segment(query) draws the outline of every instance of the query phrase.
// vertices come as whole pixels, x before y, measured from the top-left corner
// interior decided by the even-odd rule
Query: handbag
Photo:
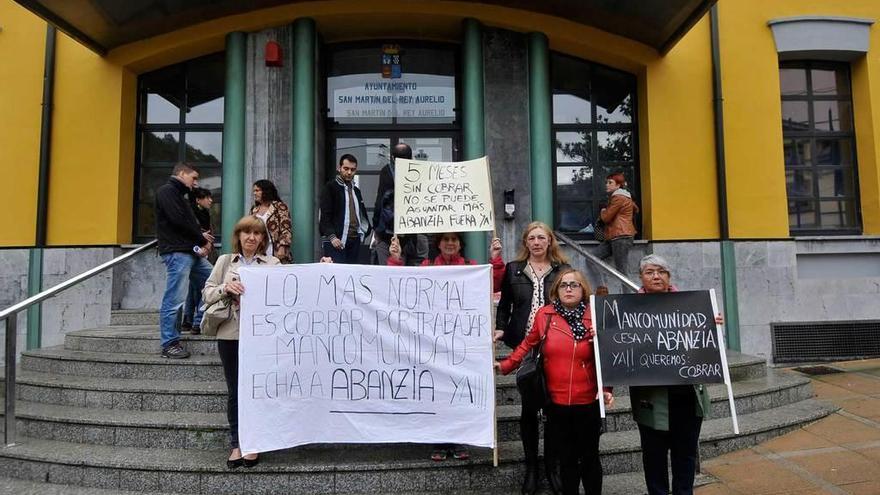
[[[598,241],[605,241],[606,239],[604,228],[605,228],[605,223],[600,219],[595,220],[594,227],[594,239]]]
[[[539,344],[530,351],[523,360],[516,373],[516,383],[524,402],[530,404],[542,407],[550,402],[546,382],[543,366],[543,350],[544,342],[546,338],[550,323],[550,317],[548,316],[544,331]]]
[[[222,296],[218,301],[203,306],[203,315],[201,323],[201,328],[202,334],[209,336],[216,336],[219,328],[233,317],[233,305],[230,299]]]

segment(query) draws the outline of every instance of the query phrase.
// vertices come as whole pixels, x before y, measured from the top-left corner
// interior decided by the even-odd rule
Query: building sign
[[[450,122],[455,120],[455,78],[451,76],[406,73],[397,78],[386,78],[381,72],[372,74],[356,74],[328,77],[328,100],[329,116],[337,120],[360,119],[428,119]]]
[[[247,289],[241,299],[239,365],[239,431],[243,452],[264,452],[312,443],[455,443],[494,448],[494,386],[491,302],[491,275],[489,265],[445,267],[394,267],[334,264],[311,264],[268,267],[245,267],[240,270],[241,281]]]

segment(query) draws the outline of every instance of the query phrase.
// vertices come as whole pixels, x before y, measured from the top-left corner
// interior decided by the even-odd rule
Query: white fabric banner
[[[243,452],[263,452],[312,443],[457,443],[494,448],[494,387],[491,316],[491,269],[489,265],[444,267],[392,267],[332,264],[310,264],[240,268],[240,275],[246,291],[241,299],[239,365],[239,437]]]
[[[492,191],[488,162],[485,156],[478,159],[461,162],[438,162],[397,159],[395,163],[394,232],[398,234],[482,231],[494,231],[495,225]]]

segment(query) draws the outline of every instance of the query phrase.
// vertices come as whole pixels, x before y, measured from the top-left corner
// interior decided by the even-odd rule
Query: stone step
[[[16,479],[141,492],[158,491],[176,493],[339,493],[444,492],[454,490],[480,490],[487,486],[516,488],[521,480],[523,455],[520,442],[503,442],[499,444],[500,467],[492,468],[490,449],[473,449],[470,461],[431,462],[428,458],[430,446],[409,444],[389,445],[347,445],[342,449],[317,445],[264,454],[260,465],[251,470],[228,471],[225,467],[226,450],[151,449],[96,445],[21,437],[17,445],[0,448],[0,471]],[[704,459],[758,443],[825,416],[837,409],[833,406],[813,399],[740,416],[741,435],[734,436],[729,418],[709,420],[704,423],[701,436],[701,452]],[[605,473],[612,474],[638,471],[641,467],[638,432],[631,430],[603,434],[600,447]]]
[[[121,410],[200,412],[209,413],[225,412],[227,396],[225,381],[202,381],[125,379],[54,374],[22,370],[17,373],[17,396],[19,400],[49,404]]]
[[[21,370],[18,375],[18,400],[49,404],[108,409],[155,411],[206,412],[224,412],[226,407],[226,390],[224,382],[201,382],[118,379],[72,376],[62,376]],[[798,375],[770,369],[769,376],[742,382],[733,382],[738,412],[753,411],[805,399],[811,396],[808,379]],[[713,385],[709,387],[714,400],[713,417],[729,414],[725,388],[721,385]],[[518,405],[518,401],[503,401],[502,393],[506,389],[519,397],[509,380],[497,387],[496,403],[501,407]],[[614,411],[629,408],[629,397],[619,393],[627,390],[623,387],[616,390],[617,397]],[[613,429],[623,429],[616,425]]]
[[[151,354],[108,353],[67,350],[62,345],[22,352],[20,366],[22,370],[64,375],[87,376],[111,378],[156,380],[223,381],[222,370],[218,355],[203,356],[195,355],[189,358],[178,360],[163,358],[157,353]]]
[[[70,332],[65,335],[64,348],[71,350],[94,352],[133,354],[158,354],[161,349],[159,338],[159,327],[155,325],[127,325],[125,326],[111,326]],[[217,355],[217,350],[216,338],[200,335],[194,336],[184,332],[181,336],[182,345],[190,352],[195,355]]]
[[[110,410],[101,408],[99,404],[80,406],[49,404],[20,400],[17,404],[17,424],[20,434],[34,438],[69,441],[89,444],[163,448],[208,449],[222,448],[226,443],[227,420],[224,412],[145,411],[141,410]],[[777,376],[770,381],[767,377],[747,382],[737,382],[734,389],[738,414],[742,416],[770,408],[789,404],[810,398],[812,394],[809,379],[792,374],[774,372]],[[519,405],[509,405],[496,408],[499,441],[515,441],[520,439],[519,420],[521,412]],[[606,413],[606,432],[634,430],[636,426],[632,419],[629,397],[620,397]],[[713,385],[710,389],[713,407],[710,418],[730,417],[725,388]]]
[[[0,477],[0,494],[32,495],[169,495],[168,493],[152,492],[140,492],[112,490],[98,488],[78,487]],[[628,495],[645,492],[644,479],[642,473],[620,473],[622,474],[604,475],[602,495]],[[454,495],[510,495],[511,491],[510,487],[483,487],[476,490],[455,490]],[[713,477],[705,475],[698,475],[694,485],[698,487],[715,482]],[[416,495],[420,492],[386,492],[387,495]],[[538,495],[547,495],[551,493],[547,488],[543,488],[538,491]],[[247,476],[242,472],[239,476]]]
[[[73,351],[119,355],[137,355],[158,357],[160,348],[158,342],[158,327],[146,325],[134,326],[107,327],[71,332],[66,335],[64,348]],[[732,381],[747,380],[763,376],[766,372],[765,361],[761,358],[747,355],[728,350],[728,361]],[[182,342],[189,351],[194,354],[193,358],[204,357],[219,363],[215,341],[212,337],[183,335]],[[510,349],[500,343],[496,348],[496,355],[499,359],[505,357],[510,353]],[[510,401],[518,402],[518,395],[514,390],[512,394],[503,394],[502,403]],[[133,357],[131,358],[141,363],[146,362]],[[177,361],[183,363],[190,360]],[[218,374],[217,381],[222,378]]]
[[[112,326],[69,332],[65,337],[65,349],[95,352],[107,352],[129,354],[156,354],[160,351],[158,325],[137,325]],[[733,380],[754,378],[762,375],[766,367],[764,359],[728,350],[728,359]],[[206,355],[216,355],[215,338],[201,335],[196,336],[182,334],[181,339],[185,347],[193,354]],[[510,354],[511,349],[500,343],[496,347],[496,358],[501,359]]]
[[[150,325],[157,326],[159,323],[159,316],[158,311],[153,309],[149,310],[141,309],[116,309],[111,311],[110,324],[114,326],[127,325]]]

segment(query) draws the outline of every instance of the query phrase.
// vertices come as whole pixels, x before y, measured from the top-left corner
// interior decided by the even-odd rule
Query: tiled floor
[[[696,489],[698,495],[778,495],[789,494],[880,495],[880,359],[867,360],[833,363],[834,367],[844,369],[844,373],[811,377],[817,398],[829,401],[841,407],[840,411],[822,420],[752,448],[732,453],[702,463],[703,471],[719,481]]]

